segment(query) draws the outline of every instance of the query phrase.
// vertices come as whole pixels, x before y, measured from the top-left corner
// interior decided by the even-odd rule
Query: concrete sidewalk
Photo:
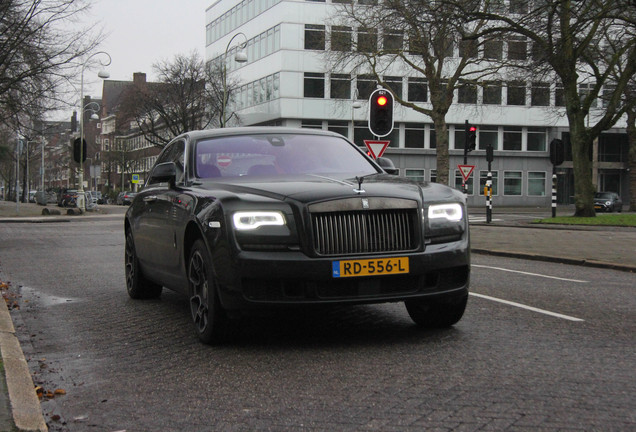
[[[636,228],[552,226],[532,224],[532,220],[538,217],[550,217],[551,209],[497,209],[494,216],[495,222],[488,224],[479,222],[471,224],[471,248],[474,253],[478,253],[590,266],[636,272]],[[47,429],[28,368],[15,334],[9,313],[5,305],[0,305],[0,346],[6,378],[0,375],[0,430],[46,431]],[[42,207],[34,204],[22,204],[17,215],[11,213],[15,211],[15,203],[0,202],[0,223],[20,223],[86,221],[107,217],[122,218],[127,207],[117,206],[105,206],[103,211],[85,213],[79,216],[41,216]],[[495,216],[506,212],[523,215],[511,222],[499,219]],[[482,209],[470,209],[470,216],[483,215]],[[560,214],[573,214],[567,207],[560,209]],[[525,212],[529,217],[522,217]]]

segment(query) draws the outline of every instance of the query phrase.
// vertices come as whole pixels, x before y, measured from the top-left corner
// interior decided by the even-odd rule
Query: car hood
[[[217,181],[205,181],[200,187],[214,191],[225,191],[231,194],[242,195],[249,194],[267,197],[283,201],[290,200],[306,203],[362,196],[384,197],[410,199],[420,201],[445,201],[451,199],[462,200],[461,194],[453,189],[434,183],[418,183],[401,177],[385,174],[365,175],[360,185],[356,178],[343,176],[337,177],[314,175],[308,175],[279,178],[239,178],[221,182]]]

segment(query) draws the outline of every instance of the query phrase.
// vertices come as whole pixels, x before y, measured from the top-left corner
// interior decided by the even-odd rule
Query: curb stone
[[[14,326],[4,299],[0,299],[0,349],[4,366],[7,386],[14,423],[19,431],[32,431],[47,432],[48,429],[43,416],[40,402],[37,396],[29,368],[18,340],[15,334]]]

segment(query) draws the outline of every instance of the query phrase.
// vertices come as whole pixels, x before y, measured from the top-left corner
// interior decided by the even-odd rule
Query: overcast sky
[[[215,0],[92,0],[90,13],[86,16],[87,23],[94,23],[98,27],[102,27],[108,36],[100,48],[111,56],[113,62],[107,69],[112,80],[132,80],[133,72],[145,72],[149,81],[156,79],[151,66],[158,61],[171,59],[177,54],[189,54],[193,51],[197,51],[203,60],[205,56],[205,9],[213,4]],[[101,98],[101,80],[96,77],[98,70],[84,72],[85,83],[84,94]]]

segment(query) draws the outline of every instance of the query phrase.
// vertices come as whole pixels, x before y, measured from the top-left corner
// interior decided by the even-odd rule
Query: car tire
[[[162,290],[162,286],[146,279],[141,271],[136,253],[133,237],[130,231],[126,233],[125,252],[125,274],[127,291],[129,296],[134,299],[152,299],[160,297]]]
[[[412,320],[418,325],[425,328],[444,328],[449,327],[457,323],[463,316],[467,304],[468,294],[459,297],[428,299],[414,299],[405,301],[405,305],[408,313]]]
[[[226,343],[229,339],[230,322],[226,312],[221,306],[217,290],[217,284],[213,272],[212,262],[205,243],[200,239],[193,244],[188,262],[188,280],[190,300],[190,309],[195,331],[200,341],[206,344],[215,345]]]

